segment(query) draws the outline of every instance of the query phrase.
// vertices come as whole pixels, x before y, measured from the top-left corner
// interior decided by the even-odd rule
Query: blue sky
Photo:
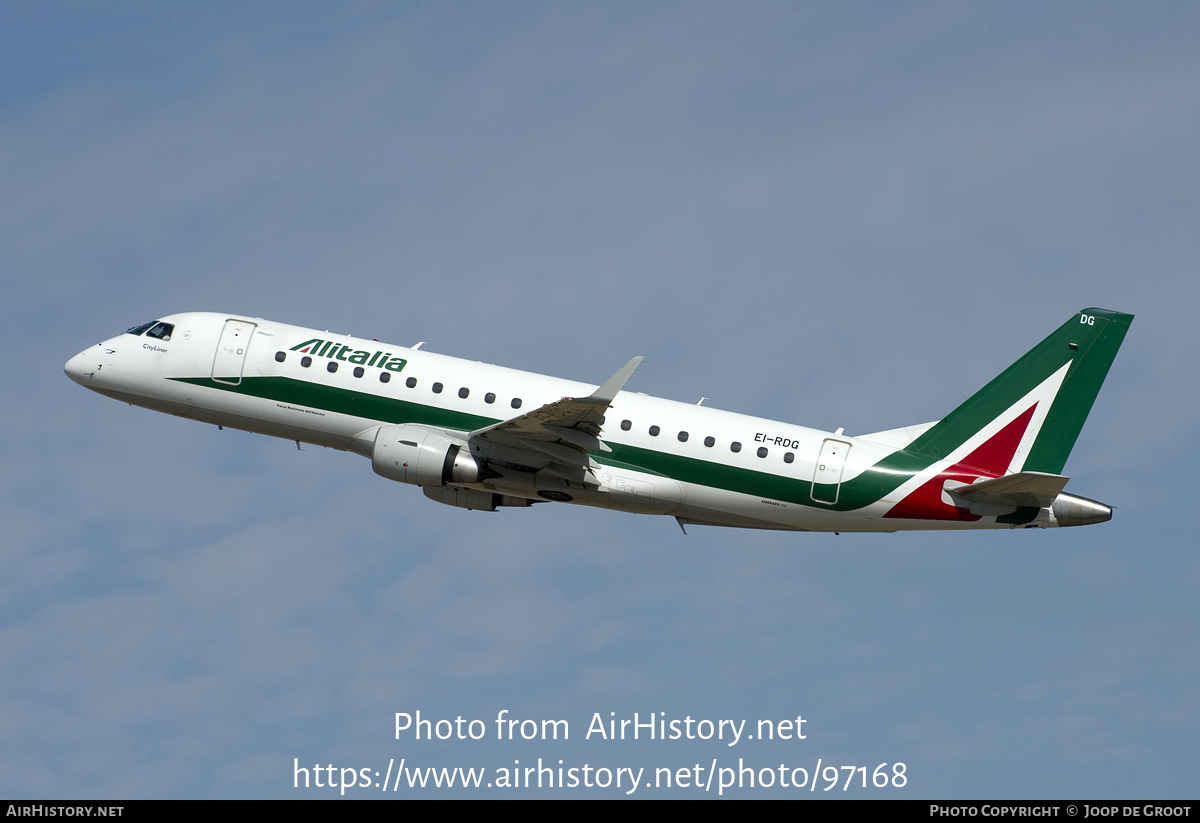
[[[0,500],[0,795],[35,797],[294,797],[292,759],[374,769],[396,761],[495,768],[531,758],[652,767],[703,762],[907,764],[907,797],[1180,797],[1195,796],[1200,569],[1191,514],[1197,441],[1196,334],[1200,109],[1200,13],[1191,4],[760,4],[214,4],[178,10],[155,4],[7,3],[0,15],[0,299],[5,419]],[[252,314],[597,383],[634,355],[645,355],[630,389],[853,434],[935,420],[1086,305],[1138,316],[1067,466],[1072,491],[1116,506],[1107,525],[1045,532],[836,536],[679,529],[673,521],[550,505],[489,515],[450,509],[375,476],[363,459],[132,409],[78,388],[60,371],[68,356],[135,323],[182,310]],[[593,712],[722,718],[806,717],[807,740],[735,746],[581,740]],[[425,716],[568,718],[569,744],[394,741],[393,713],[418,710]]]

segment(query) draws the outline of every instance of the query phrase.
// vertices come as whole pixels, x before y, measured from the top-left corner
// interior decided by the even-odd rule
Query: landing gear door
[[[850,444],[843,441],[827,439],[823,441],[814,472],[811,496],[815,502],[832,505],[837,503],[844,468]]]
[[[256,328],[256,324],[239,320],[227,320],[218,343],[213,364],[212,379],[216,382],[232,385],[237,385],[241,383],[243,367],[250,342]]]

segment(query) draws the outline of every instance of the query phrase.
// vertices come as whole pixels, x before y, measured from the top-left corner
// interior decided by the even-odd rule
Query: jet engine
[[[478,482],[482,473],[481,466],[460,443],[455,442],[443,433],[423,427],[408,425],[384,425],[376,432],[372,456],[373,471],[389,479],[414,485],[440,487],[450,483],[466,484]]]

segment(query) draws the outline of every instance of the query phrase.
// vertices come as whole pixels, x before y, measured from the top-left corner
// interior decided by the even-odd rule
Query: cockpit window
[[[174,327],[171,323],[159,322],[146,332],[146,337],[153,337],[165,341],[169,341],[173,332]]]
[[[157,321],[152,321],[133,327],[127,330],[126,333],[131,335],[140,336],[150,328],[156,325]]]

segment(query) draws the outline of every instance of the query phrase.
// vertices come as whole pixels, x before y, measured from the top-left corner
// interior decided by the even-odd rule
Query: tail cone
[[[1064,493],[1060,493],[1052,505],[1052,514],[1060,527],[1086,525],[1105,522],[1112,518],[1112,509],[1108,506],[1093,500]]]

